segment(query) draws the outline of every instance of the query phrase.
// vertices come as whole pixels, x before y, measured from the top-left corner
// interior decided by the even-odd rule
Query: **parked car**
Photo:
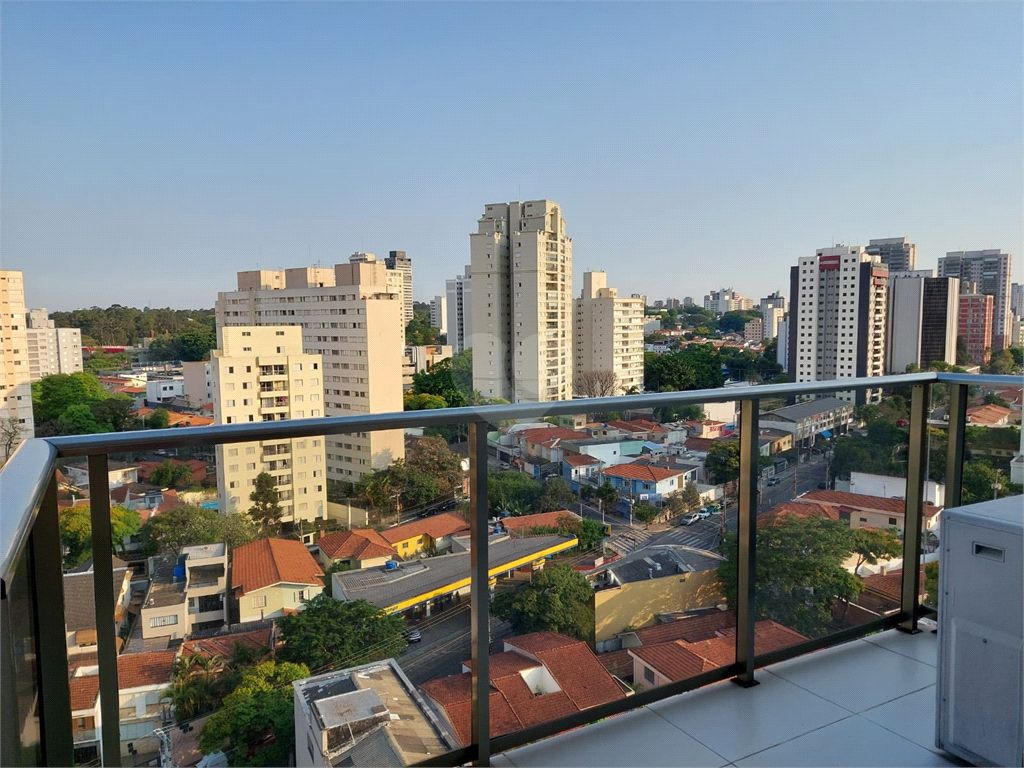
[[[693,524],[697,522],[700,518],[699,513],[692,513],[682,518],[681,524],[688,526]]]
[[[768,479],[767,484],[769,486],[773,486],[778,485],[780,481],[778,477],[772,477]]]
[[[708,508],[709,515],[720,515],[722,512],[721,508],[717,506],[712,506]]]
[[[508,470],[511,468],[510,467],[509,463],[505,462],[500,462],[498,467],[502,470]]]
[[[409,643],[417,643],[421,641],[421,634],[419,630],[413,630],[410,631],[407,635],[407,639]]]
[[[424,518],[434,515],[437,510],[433,508],[429,509],[425,509],[418,514],[419,518]]]
[[[712,512],[709,508],[703,508],[697,512],[699,519],[705,519],[711,516]]]
[[[447,511],[452,510],[457,508],[459,503],[457,499],[452,499],[446,502],[439,508],[443,511]]]

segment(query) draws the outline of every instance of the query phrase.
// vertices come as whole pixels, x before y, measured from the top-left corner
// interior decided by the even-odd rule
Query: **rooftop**
[[[190,559],[207,559],[224,557],[227,551],[225,543],[221,543],[205,544],[182,547],[181,552]]]
[[[714,569],[720,565],[722,558],[717,554],[681,545],[652,545],[632,552],[624,557],[586,573],[587,578],[609,570],[614,574],[619,583],[627,583]]]
[[[906,503],[904,499],[896,499],[830,490],[815,490],[804,493],[799,499],[815,502],[825,505],[840,506],[840,505],[858,509],[879,511],[891,514],[905,514]],[[940,511],[940,507],[925,502],[922,513],[927,518],[933,517]]]
[[[793,422],[797,422],[836,410],[849,409],[852,413],[852,406],[849,402],[833,397],[824,397],[803,402],[759,414],[761,420],[781,420]]]
[[[348,600],[364,599],[383,608],[390,608],[416,599],[425,594],[464,583],[468,584],[470,577],[470,553],[462,552],[403,563],[395,569],[374,568],[337,573],[333,575],[334,594]],[[552,535],[514,539],[504,538],[490,544],[489,553],[490,571],[494,574],[528,563],[545,551],[556,548],[567,549],[576,545],[577,539]]]
[[[242,595],[279,583],[316,585],[323,586],[323,571],[301,541],[271,538],[265,538],[236,548],[232,552],[232,589],[241,590]]]
[[[682,475],[684,470],[667,469],[648,465],[643,466],[635,464],[620,464],[604,469],[604,474],[627,479],[634,479],[655,482]]]
[[[347,531],[341,531],[321,537],[317,542],[322,552],[328,557],[332,559],[351,557],[359,560],[380,557],[391,557],[396,553],[391,545],[383,536],[372,529],[358,529]]]
[[[543,513],[508,517],[501,521],[506,531],[523,536],[527,534],[535,527],[558,528],[561,519],[567,516],[575,521],[580,519],[577,514],[564,509]]]
[[[416,520],[384,530],[380,534],[388,543],[393,544],[412,538],[427,535],[436,540],[456,533],[470,530],[468,521],[455,512],[448,512]]]

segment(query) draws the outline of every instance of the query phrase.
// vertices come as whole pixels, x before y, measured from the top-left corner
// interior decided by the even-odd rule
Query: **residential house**
[[[275,649],[276,627],[273,625],[269,627],[252,631],[221,634],[185,641],[181,647],[180,658],[187,658],[195,654],[207,658],[217,657],[226,662],[231,661],[240,646],[260,656],[272,655]]]
[[[794,437],[793,433],[788,431],[769,428],[762,428],[759,431],[761,441],[767,441],[769,454],[773,455],[793,449],[794,445]]]
[[[838,519],[849,521],[851,528],[870,527],[881,529],[896,528],[900,536],[903,533],[906,501],[902,499],[888,498],[829,490],[814,490],[801,495],[796,501],[807,501],[834,508],[838,514]],[[922,513],[923,530],[929,531],[937,529],[941,508],[932,504],[924,503]]]
[[[115,461],[108,461],[108,486],[112,489],[125,485],[138,482],[137,468],[133,465]],[[88,489],[90,484],[87,462],[83,461],[77,461],[64,464],[61,469],[69,485],[81,489]]]
[[[834,397],[821,397],[759,414],[759,423],[765,427],[791,433],[797,448],[809,448],[817,436],[830,437],[834,434],[843,434],[848,431],[853,412],[853,403]]]
[[[172,641],[189,636],[194,630],[204,631],[218,629],[228,623],[227,584],[228,556],[226,544],[216,543],[184,547],[176,559],[165,558],[152,560],[150,586],[142,606],[140,618],[143,638],[167,637]]]
[[[317,543],[319,547],[319,561],[325,570],[337,562],[343,562],[360,569],[382,566],[394,557],[396,552],[390,543],[379,533],[371,529],[355,529],[357,530],[342,531],[322,536]]]
[[[295,766],[314,767],[356,765],[412,765],[460,747],[457,735],[430,706],[407,677],[394,658],[379,661],[294,681]]]
[[[404,559],[411,558],[424,554],[436,554],[451,550],[453,537],[458,534],[469,531],[469,522],[457,513],[450,512],[416,520],[384,530],[380,535],[390,544],[394,551]]]
[[[560,427],[553,426],[547,429],[541,428],[531,429],[516,433],[516,437],[519,443],[520,455],[524,462],[531,464],[535,467],[533,475],[539,475],[541,466],[545,464],[560,463],[563,456],[564,447],[562,443],[569,440],[588,440],[590,436],[586,433]]]
[[[967,424],[971,426],[1002,427],[1008,426],[1015,422],[1020,423],[1020,412],[1009,408],[993,404],[984,405],[967,408]]]
[[[620,464],[603,470],[603,477],[609,481],[613,487],[621,493],[630,495],[639,501],[652,501],[660,499],[665,495],[681,489],[685,471],[651,466],[641,466],[634,464]]]
[[[721,437],[726,427],[726,423],[721,421],[709,419],[705,419],[700,421],[687,421],[686,423],[690,436],[712,440]]]
[[[664,444],[668,439],[668,431],[660,424],[643,419],[634,419],[629,421],[617,420],[608,421],[605,426],[610,430],[614,430],[621,438],[659,443]]]
[[[645,547],[583,574],[594,587],[595,640],[597,651],[618,649],[617,636],[628,628],[639,628],[653,625],[661,613],[712,607],[724,600],[717,570],[723,558],[715,553],[677,545],[655,545]]]
[[[69,658],[87,654],[96,654],[97,634],[95,611],[93,563],[90,559],[63,575],[63,588],[65,608],[65,624],[67,651]],[[115,632],[119,632],[128,617],[128,609],[131,598],[131,570],[126,562],[117,557],[113,557],[113,568]],[[119,649],[122,641],[118,638]]]
[[[502,652],[489,656],[490,695],[489,700],[490,731],[492,736],[513,732],[613,701],[625,698],[627,689],[606,670],[585,642],[551,632],[540,632],[505,639]],[[429,681],[419,686],[422,693],[455,733],[463,747],[471,742],[471,661],[463,663],[463,673]]]
[[[287,615],[303,609],[303,603],[324,591],[323,570],[300,541],[271,538],[265,538],[235,548],[232,552],[232,594],[238,605],[238,621],[242,623]]]
[[[562,478],[569,482],[573,490],[578,491],[580,483],[594,483],[604,463],[601,459],[588,454],[564,453],[562,459]]]
[[[566,509],[543,513],[517,516],[505,518],[500,523],[502,528],[510,534],[521,538],[531,535],[531,531],[536,528],[549,528],[557,530],[565,517],[569,517],[576,521],[580,520],[580,516]]]
[[[134,764],[145,764],[157,758],[160,745],[154,731],[173,722],[170,699],[163,695],[171,682],[177,649],[118,655],[117,660],[117,674],[121,754],[122,758],[130,757]],[[98,666],[93,662],[85,664],[73,664],[70,669],[71,704],[76,761],[86,762],[102,758],[99,728],[103,725],[99,701]]]

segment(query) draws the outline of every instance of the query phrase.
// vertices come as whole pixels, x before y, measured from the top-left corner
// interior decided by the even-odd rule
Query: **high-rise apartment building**
[[[441,334],[448,334],[448,329],[447,296],[436,295],[430,302],[430,321],[431,327],[438,329]]]
[[[238,273],[239,291],[218,294],[217,311],[218,337],[222,329],[234,326],[300,325],[303,329],[303,352],[323,356],[324,415],[329,416],[402,411],[402,381],[404,342],[400,291],[390,279],[385,265],[377,260],[336,265],[332,268],[301,268],[285,270],[279,277],[254,279],[254,273]],[[327,479],[354,482],[374,469],[384,468],[405,455],[402,430],[390,430],[326,437]],[[243,285],[281,285],[281,288],[244,290]]]
[[[34,432],[24,290],[24,280],[22,271],[0,270],[0,395],[2,399],[2,409],[0,413],[0,462],[4,462],[22,441],[33,436]]]
[[[970,360],[975,364],[981,365],[989,362],[992,344],[993,317],[995,301],[991,295],[972,290],[968,293],[961,294],[959,298],[959,336],[964,340]]]
[[[1012,283],[1010,291],[1010,302],[1011,312],[1018,316],[1024,316],[1024,284],[1020,283]]]
[[[782,309],[784,314],[787,309],[787,302],[786,297],[782,295],[780,291],[776,291],[760,299],[759,306],[763,316],[768,309],[777,308]]]
[[[889,283],[887,358],[887,372],[895,374],[904,373],[910,364],[926,369],[932,362],[941,361],[952,365],[956,363],[956,341],[959,313],[959,280],[955,278],[943,278],[927,277],[910,272],[890,273]]]
[[[210,363],[215,424],[229,424],[317,418],[324,416],[322,359],[320,355],[303,353],[302,328],[275,326],[236,326],[219,329],[219,349],[212,351]],[[246,513],[251,505],[250,497],[258,474],[267,473],[273,477],[283,511],[282,522],[326,518],[325,444],[323,436],[297,439],[280,439],[216,445],[218,483],[221,510],[239,513]]]
[[[606,272],[599,271],[584,273],[581,297],[575,300],[574,377],[579,380],[578,390],[586,378],[586,374],[607,371],[615,374],[615,395],[623,394],[631,390],[642,391],[644,370],[644,320],[645,298],[641,296],[627,298],[619,297],[617,289],[608,287]],[[584,396],[588,393],[584,391],[576,393]]]
[[[723,288],[717,291],[712,291],[704,297],[704,308],[722,315],[727,312],[752,309],[755,304],[752,300],[735,292],[732,288]]]
[[[784,319],[778,324],[776,361],[782,368],[783,373],[787,373],[789,368],[789,337],[788,325],[790,321]]]
[[[472,292],[471,265],[467,265],[463,274],[451,279],[446,280],[446,298],[448,343],[457,355],[472,347]]]
[[[967,292],[967,284],[973,283],[977,284],[979,292],[993,297],[993,306],[992,349],[999,350],[1006,348],[1011,317],[1010,296],[1012,256],[997,249],[948,252],[938,260],[938,277],[958,277],[961,281],[961,290]]]
[[[413,318],[413,281],[412,260],[407,256],[405,251],[392,250],[384,261],[387,268],[400,274],[402,279],[403,315],[403,322],[407,325]]]
[[[26,329],[29,355],[30,380],[37,381],[44,377],[60,373],[67,374],[83,371],[83,362],[81,342],[81,330],[77,328],[56,328],[46,309],[42,308],[30,310],[26,313]]]
[[[894,238],[872,239],[865,249],[867,254],[880,256],[882,264],[888,267],[890,273],[900,271],[911,271],[916,269],[916,244],[908,242],[908,238],[904,237]]]
[[[743,336],[745,342],[759,344],[765,339],[765,331],[764,322],[760,319],[755,319],[745,323]]]
[[[799,264],[791,269],[791,293],[788,328],[789,334],[789,357],[788,374],[791,381],[819,381],[885,375],[885,359],[888,269],[882,265],[879,257],[869,255],[862,246],[836,246],[817,250],[815,256],[799,258]],[[839,392],[835,396],[860,403],[880,399],[881,389],[862,392]]]
[[[559,204],[549,200],[487,204],[478,224],[478,232],[470,235],[472,287],[472,334],[474,387],[488,398],[504,398],[512,402],[571,400],[573,347],[572,245]]]

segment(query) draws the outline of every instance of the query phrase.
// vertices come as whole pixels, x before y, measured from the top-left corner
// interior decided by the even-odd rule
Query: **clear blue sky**
[[[25,271],[28,302],[52,310],[94,305],[212,307],[218,290],[233,290],[236,270],[344,262],[352,251],[406,250],[414,260],[416,299],[429,299],[468,261],[469,235],[487,202],[547,197],[561,203],[574,244],[576,293],[586,269],[607,269],[611,285],[655,298],[694,296],[724,284],[755,298],[787,285],[788,266],[817,247],[906,234],[918,244],[919,266],[932,267],[947,249],[1003,248],[1014,254],[1016,280],[1022,278],[1022,3],[1012,2],[569,4],[425,3],[16,3],[0,5],[0,104],[2,112],[0,265]]]

